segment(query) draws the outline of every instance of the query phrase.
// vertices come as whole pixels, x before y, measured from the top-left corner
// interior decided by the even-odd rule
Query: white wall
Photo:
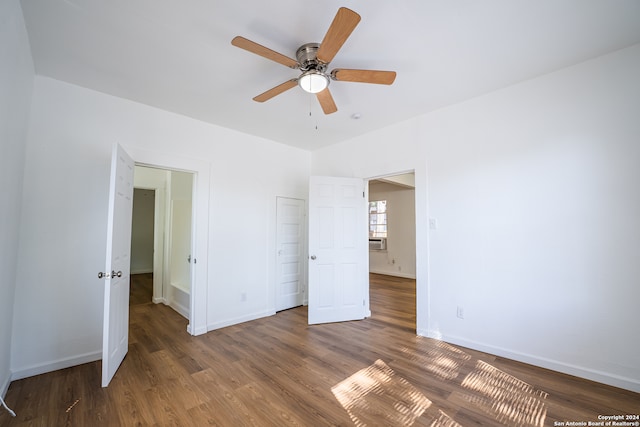
[[[205,180],[210,191],[197,205],[196,216],[208,224],[199,235],[208,240],[209,256],[201,260],[207,274],[199,277],[206,288],[197,301],[204,308],[203,321],[208,328],[275,313],[275,195],[306,199],[310,156],[307,152],[47,78],[36,76],[25,169],[24,197],[13,328],[14,334],[11,368],[17,378],[99,358],[101,347],[103,281],[97,279],[97,272],[104,269],[109,165],[112,144],[117,141],[133,154],[136,161],[143,152],[170,159],[188,159],[209,166],[210,176],[197,175],[198,189]],[[240,302],[241,292],[246,292],[247,300]]]
[[[387,200],[387,220],[388,224],[387,249],[382,251],[374,250],[369,250],[369,271],[373,273],[384,274],[415,279],[416,275],[415,264],[416,266],[415,249],[416,238],[415,229],[415,189],[391,184],[374,182],[369,184],[369,201]]]
[[[28,127],[28,119],[32,95],[34,75],[34,67],[20,4],[18,0],[0,1],[0,185],[2,189],[2,200],[0,207],[0,396],[4,396],[10,381],[10,361],[14,295],[16,283],[16,270],[19,241],[18,233],[20,222],[25,150]]]
[[[465,102],[314,153],[312,173],[365,177],[378,176],[400,170],[416,169],[418,331],[422,334],[640,392],[640,351],[638,310],[640,270],[640,142],[640,44],[630,48]],[[430,217],[438,220],[438,229],[429,231],[425,224]],[[456,318],[456,306],[464,307],[464,319]]]
[[[135,188],[134,193],[132,217],[131,252],[131,274],[153,273],[154,247],[154,237],[155,191],[153,190]]]

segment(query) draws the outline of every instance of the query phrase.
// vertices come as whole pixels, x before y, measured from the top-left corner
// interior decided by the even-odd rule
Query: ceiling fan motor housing
[[[300,67],[301,71],[315,70],[324,73],[327,67],[327,64],[322,63],[317,60],[317,52],[319,48],[319,43],[307,43],[298,48],[296,54],[296,58]]]
[[[319,47],[319,43],[307,43],[298,48],[296,55],[300,70],[304,73],[298,78],[298,85],[307,92],[312,93],[317,93],[323,91],[329,85],[330,77],[326,74],[327,64],[321,62],[317,60],[317,52]]]

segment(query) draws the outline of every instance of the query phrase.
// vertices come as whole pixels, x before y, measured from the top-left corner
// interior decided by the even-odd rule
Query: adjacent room
[[[70,0],[8,0],[0,3],[0,176],[4,194],[0,212],[0,425],[567,425],[571,422],[639,422],[640,361],[638,305],[640,288],[640,2],[629,0],[318,2],[145,2]]]

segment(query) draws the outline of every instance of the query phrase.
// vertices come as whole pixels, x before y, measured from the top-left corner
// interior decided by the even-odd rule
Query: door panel
[[[366,203],[363,192],[364,184],[363,179],[327,177],[311,177],[310,184],[309,219],[309,324],[364,319],[366,311],[365,302],[366,298],[368,270],[367,255]]]
[[[125,356],[128,350],[129,293],[130,281],[130,250],[133,198],[133,189],[134,161],[117,143],[113,149],[111,169],[108,218],[107,222],[106,277],[104,294],[102,377],[102,386],[107,387]]]
[[[304,282],[304,247],[305,200],[277,197],[277,211],[276,215],[277,227],[276,245],[277,249],[276,311],[282,310],[302,305],[304,300],[305,287]]]

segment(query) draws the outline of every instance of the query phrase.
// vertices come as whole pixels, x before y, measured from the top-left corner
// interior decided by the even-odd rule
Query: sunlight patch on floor
[[[478,361],[474,370],[468,374],[462,382],[462,386],[472,392],[467,395],[465,399],[493,417],[499,422],[513,426],[543,426],[547,412],[545,400],[549,394],[534,388],[528,384],[506,373],[483,361]]]
[[[411,349],[407,347],[400,349],[408,359],[418,362],[426,371],[446,380],[456,379],[459,374],[460,369],[467,361],[471,359],[471,356],[459,349],[442,341],[434,341],[426,352],[423,352],[416,348]]]
[[[395,425],[410,426],[431,405],[431,401],[405,379],[397,376],[393,370],[381,360],[377,360],[374,364],[355,373],[332,388],[333,394],[349,414],[356,426],[379,425]]]
[[[462,427],[461,425],[449,417],[447,414],[440,410],[438,410],[438,414],[434,420],[429,425],[429,427]]]

